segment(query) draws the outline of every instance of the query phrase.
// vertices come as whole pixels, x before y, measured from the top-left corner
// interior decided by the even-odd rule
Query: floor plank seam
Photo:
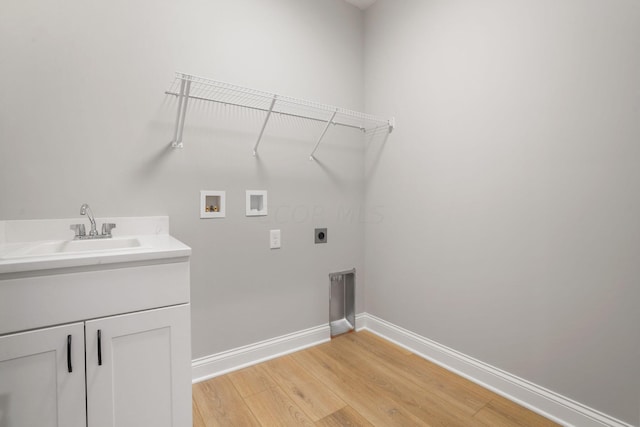
[[[475,418],[477,414],[488,406],[491,401],[490,399],[488,402],[487,402],[477,410],[473,413],[472,418]]]

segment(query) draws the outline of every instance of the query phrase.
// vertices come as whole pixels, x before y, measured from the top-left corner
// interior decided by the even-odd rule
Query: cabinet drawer
[[[61,274],[13,278],[0,280],[0,335],[8,333],[132,312],[184,303],[188,303],[190,298],[189,283],[189,260],[182,262],[131,266],[123,263],[122,268],[113,268],[97,270],[70,270]]]

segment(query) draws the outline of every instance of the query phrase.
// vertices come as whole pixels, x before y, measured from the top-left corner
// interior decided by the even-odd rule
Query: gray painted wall
[[[183,150],[167,149],[173,133],[176,99],[164,94],[177,70],[282,94],[362,110],[363,12],[339,0],[202,1],[198,0],[86,1],[4,0],[0,17],[0,82],[0,219],[78,218],[80,203],[89,202],[97,216],[170,215],[172,234],[192,247],[192,302],[193,358],[201,357],[328,322],[329,272],[363,267],[363,227],[357,218],[363,202],[363,136],[354,130],[332,126],[318,152],[319,163],[309,162],[308,156],[322,130],[322,124],[276,118],[268,125],[257,160],[250,154],[265,115],[193,102],[187,117]],[[227,190],[227,219],[199,219],[200,190]],[[269,190],[269,217],[245,218],[245,189]],[[313,245],[313,227],[329,227],[329,244]],[[269,229],[282,229],[282,249],[269,251]],[[362,298],[358,299],[358,312],[363,310]]]
[[[200,357],[327,322],[328,271],[358,267],[358,310],[371,313],[631,423],[639,424],[640,294],[639,156],[640,116],[640,12],[637,0],[551,2],[382,0],[365,14],[339,0],[136,1],[130,2],[7,0],[0,15],[0,77],[4,83],[0,106],[0,219],[74,218],[85,201],[101,216],[170,215],[173,234],[192,247],[193,357]],[[250,155],[263,115],[193,103],[187,119],[184,151],[166,149],[172,134],[176,100],[163,94],[177,70],[355,109],[398,117],[398,127],[386,143],[378,136],[371,141],[364,166],[361,134],[332,127],[315,163],[306,160],[322,125],[275,118],[269,125],[257,160]],[[227,219],[200,220],[197,213],[201,189],[227,190]],[[245,189],[269,189],[269,217],[244,217]],[[312,228],[329,226],[329,245],[312,245]],[[268,250],[268,229],[282,229],[283,249]],[[369,210],[361,212],[364,196]]]
[[[592,0],[544,1],[380,0],[365,14],[365,108],[370,113],[396,114],[397,128],[386,143],[373,143],[367,153],[367,202],[371,207],[384,202],[387,212],[381,224],[366,224],[366,309],[370,313],[630,423],[640,425],[640,191],[640,2],[633,0]]]

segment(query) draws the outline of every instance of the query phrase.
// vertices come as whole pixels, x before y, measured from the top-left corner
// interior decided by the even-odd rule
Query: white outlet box
[[[266,216],[268,211],[267,206],[267,190],[246,190],[246,216]]]
[[[281,248],[281,230],[277,229],[278,230],[270,230],[270,248],[273,249],[277,249]]]

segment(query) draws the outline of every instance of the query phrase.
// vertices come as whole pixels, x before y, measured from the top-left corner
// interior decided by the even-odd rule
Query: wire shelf
[[[330,124],[353,128],[366,132],[377,132],[381,130],[391,132],[394,127],[394,120],[381,118],[368,114],[347,109],[262,91],[183,73],[176,73],[175,79],[165,93],[179,97],[176,125],[172,147],[182,147],[182,133],[188,100],[192,99],[220,103],[225,105],[242,107],[265,112],[266,116],[262,129],[254,148],[255,155],[270,116],[274,114],[302,118],[326,123],[326,126],[312,153],[311,158],[321,141]]]

